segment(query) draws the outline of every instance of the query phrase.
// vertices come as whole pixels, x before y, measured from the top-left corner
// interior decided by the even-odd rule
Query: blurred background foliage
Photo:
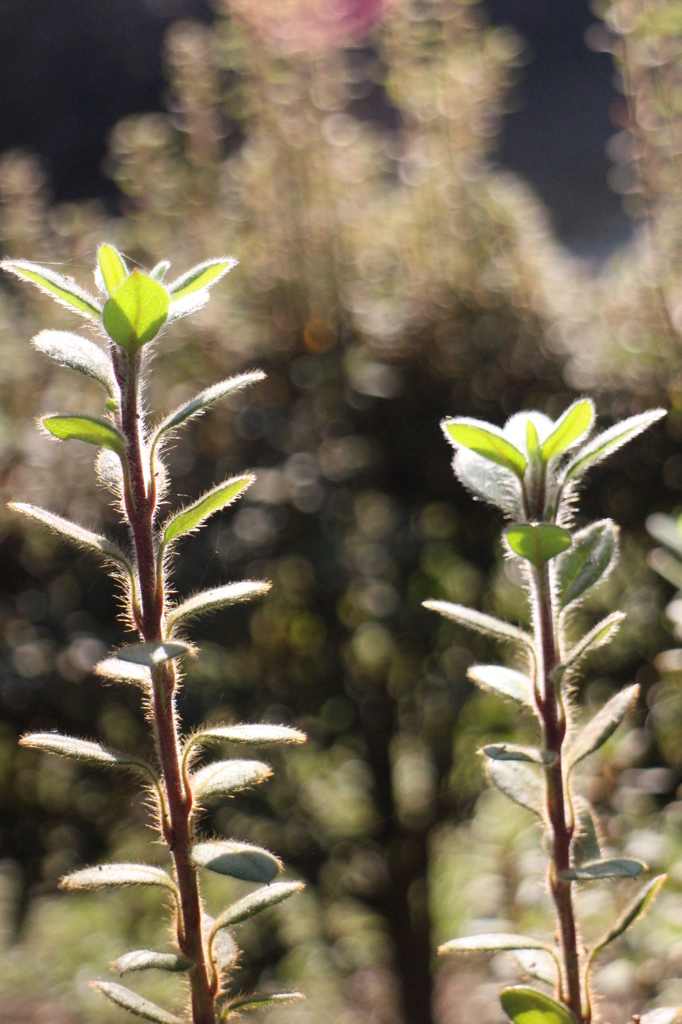
[[[637,223],[633,238],[599,268],[561,248],[532,189],[491,161],[507,99],[523,74],[524,43],[512,29],[491,25],[469,0],[352,0],[333,6],[306,0],[232,0],[211,26],[186,19],[170,25],[165,44],[169,112],[128,116],[112,131],[106,169],[121,195],[118,212],[96,200],[52,204],[40,161],[18,149],[0,156],[0,235],[6,255],[62,265],[86,285],[96,246],[106,238],[144,267],[168,256],[178,273],[204,258],[229,252],[241,261],[203,311],[169,330],[157,345],[148,405],[161,413],[221,377],[261,365],[268,380],[191,426],[168,457],[177,503],[246,466],[259,472],[245,505],[186,543],[176,580],[178,594],[244,577],[270,578],[274,587],[262,604],[215,615],[193,629],[202,655],[188,666],[180,710],[188,730],[202,720],[294,722],[310,734],[307,748],[276,755],[274,780],[260,792],[221,806],[205,824],[273,848],[310,887],[304,897],[243,928],[244,972],[267,987],[273,977],[306,990],[308,1001],[276,1012],[282,1024],[335,1019],[350,1024],[497,1024],[500,981],[514,975],[509,961],[434,964],[433,949],[445,936],[519,923],[542,932],[550,927],[537,832],[524,814],[487,791],[476,751],[484,738],[524,740],[532,727],[515,708],[472,690],[465,669],[493,655],[488,644],[423,611],[421,599],[443,597],[525,621],[525,600],[501,552],[497,514],[470,500],[453,478],[438,421],[446,414],[482,416],[498,423],[522,407],[558,415],[578,391],[594,394],[604,424],[661,402],[672,410],[665,423],[592,476],[578,517],[613,516],[623,527],[622,567],[581,613],[587,621],[618,605],[630,616],[621,637],[594,661],[581,697],[588,708],[634,678],[645,694],[632,728],[591,761],[584,782],[612,846],[672,872],[652,926],[640,927],[598,975],[604,1019],[623,1020],[640,1006],[682,999],[682,798],[680,676],[661,677],[652,662],[671,639],[663,610],[673,591],[647,565],[646,515],[682,505],[682,368],[680,3],[676,0],[627,0],[599,7],[589,45],[612,53],[624,100],[620,130],[609,145],[612,185]],[[148,742],[138,693],[95,680],[90,668],[123,640],[114,586],[91,561],[3,513],[0,523],[0,788],[1,1022],[55,1024],[125,1018],[90,1001],[87,986],[131,941],[158,942],[154,896],[60,897],[55,882],[68,869],[103,858],[154,858],[144,800],[123,780],[73,767],[15,746],[21,731],[54,728],[136,750]],[[99,408],[95,390],[46,364],[27,342],[42,327],[80,328],[66,312],[8,280],[0,285],[0,497],[36,502],[114,534],[120,529],[86,451],[49,443],[34,427],[37,413]],[[581,895],[596,925],[614,910],[613,897],[597,885]],[[207,893],[217,908],[226,898],[222,880]],[[166,980],[139,986],[152,996]]]

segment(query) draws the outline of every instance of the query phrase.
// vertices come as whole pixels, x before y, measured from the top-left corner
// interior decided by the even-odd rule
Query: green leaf
[[[154,266],[154,267],[150,272],[150,276],[156,281],[161,282],[164,278],[166,273],[171,265],[169,260],[162,260]]]
[[[642,862],[629,858],[617,858],[615,859],[601,859],[591,862],[587,862],[578,867],[560,872],[560,876],[566,880],[573,881],[591,881],[615,878],[636,878],[646,866]]]
[[[263,723],[264,724],[247,724],[227,726],[217,726],[203,729],[189,739],[186,749],[190,749],[194,744],[206,744],[218,742],[226,742],[251,745],[261,745],[274,743],[301,744],[306,742],[306,734],[294,728]]]
[[[574,796],[573,801],[576,820],[576,828],[571,847],[573,861],[578,867],[587,862],[595,861],[601,859],[601,852],[597,829],[592,809],[587,800]]]
[[[98,253],[98,263],[100,272],[107,292],[110,296],[128,276],[128,271],[124,261],[120,253],[112,246],[108,244],[104,244],[100,246]]]
[[[220,929],[233,926],[254,916],[263,910],[279,904],[293,895],[302,891],[306,886],[301,882],[282,882],[272,884],[256,890],[224,910],[217,918],[212,929],[212,935]]]
[[[261,995],[255,994],[248,997],[242,997],[232,1000],[221,1014],[221,1024],[226,1024],[230,1020],[238,1018],[242,1013],[269,1008],[286,1003],[302,1000],[305,996],[301,992],[295,991],[294,992],[265,994]]]
[[[103,420],[84,415],[70,416],[57,415],[44,418],[42,423],[49,433],[60,440],[73,439],[109,449],[121,457],[125,458],[125,438],[113,425]]]
[[[474,452],[461,447],[456,453],[453,465],[456,474],[461,483],[477,496],[501,509],[515,520],[523,519],[522,509],[521,490],[516,474],[479,456]]]
[[[553,763],[556,759],[556,754],[553,752],[540,750],[535,748],[507,743],[485,745],[480,751],[492,760],[507,761],[517,761],[536,764],[545,767]]]
[[[0,267],[10,273],[37,286],[40,290],[54,298],[62,305],[75,310],[88,318],[100,321],[103,312],[97,300],[79,286],[70,278],[62,276],[49,269],[21,260],[5,260],[0,263]]]
[[[241,581],[198,593],[189,598],[179,605],[169,610],[166,617],[167,628],[170,631],[180,623],[234,604],[265,595],[271,588],[271,584],[266,581]]]
[[[540,817],[544,817],[545,795],[544,773],[536,766],[528,763],[513,761],[498,761],[492,760],[487,763],[486,768],[490,780],[496,787],[513,801],[531,811]]]
[[[267,884],[275,878],[282,866],[278,858],[264,849],[240,842],[217,841],[197,844],[192,851],[192,859],[200,867],[205,868],[219,874],[247,881]]]
[[[606,519],[592,524],[573,535],[572,547],[560,556],[555,563],[555,578],[559,608],[564,608],[579,598],[605,575],[613,565],[617,555],[618,537],[618,530],[611,520]]]
[[[173,303],[187,296],[211,287],[239,262],[230,256],[221,258],[208,260],[192,268],[169,285],[169,290]]]
[[[484,634],[503,640],[512,641],[534,651],[532,638],[522,630],[508,623],[468,607],[438,600],[423,601],[423,607],[438,613],[460,625]]]
[[[162,544],[164,546],[193,531],[203,524],[214,513],[225,508],[238,498],[255,480],[255,475],[245,475],[227,480],[206,493],[192,505],[186,507],[169,520],[164,529]]]
[[[25,503],[10,503],[8,507],[40,523],[61,536],[82,547],[91,550],[123,567],[130,578],[134,578],[133,570],[129,561],[116,545],[103,536],[87,530],[74,523],[44,509]]]
[[[112,657],[101,660],[93,669],[94,674],[115,682],[131,683],[138,686],[147,691],[151,690],[151,673],[149,669],[143,666],[124,661],[117,658]]]
[[[666,880],[667,875],[659,875],[647,884],[627,907],[614,924],[596,944],[588,956],[588,967],[600,951],[625,932],[630,925],[644,912],[659,893]]]
[[[189,644],[179,641],[165,641],[163,642],[153,642],[141,643],[120,649],[115,656],[118,660],[144,666],[150,669],[171,660],[193,653],[193,649]]]
[[[237,792],[249,787],[263,782],[273,774],[270,766],[262,762],[254,760],[239,760],[235,759],[210,764],[194,773],[191,779],[192,790],[196,801],[202,803]]]
[[[554,956],[552,948],[547,942],[527,936],[504,933],[494,933],[490,934],[479,934],[451,940],[438,947],[438,955],[454,953],[491,952],[519,950],[527,949],[547,951]]]
[[[636,702],[639,694],[639,686],[635,684],[625,688],[614,695],[586,725],[579,727],[575,734],[570,737],[566,758],[570,770],[581,760],[598,749],[612,735]]]
[[[71,873],[60,880],[59,887],[67,891],[94,890],[113,887],[141,885],[157,886],[169,889],[177,899],[177,890],[174,882],[166,872],[159,868],[143,864],[127,863],[110,863],[84,869]]]
[[[256,371],[222,381],[205,390],[186,402],[164,419],[154,431],[152,445],[156,446],[161,437],[194,417],[202,414],[212,405],[219,400],[245,387],[264,379],[266,375],[261,371]]]
[[[520,969],[524,974],[551,986],[556,986],[559,974],[557,963],[554,955],[544,950],[528,950],[514,950],[512,956]]]
[[[569,1009],[543,993],[525,986],[515,986],[502,990],[500,997],[502,1007],[505,1012],[515,1024],[576,1024],[576,1019]]]
[[[614,612],[603,619],[578,642],[568,653],[564,661],[564,667],[573,666],[586,655],[610,642],[615,635],[626,616],[624,612]]]
[[[512,526],[505,530],[504,535],[510,548],[515,554],[540,568],[553,558],[570,548],[572,541],[570,533],[562,528],[552,524],[540,523],[527,523]]]
[[[682,535],[679,518],[656,512],[648,517],[645,524],[648,532],[655,540],[664,545],[672,551],[680,558],[682,558]]]
[[[116,983],[98,981],[94,981],[89,983],[93,989],[99,992],[115,1004],[144,1019],[152,1021],[156,1024],[182,1024],[181,1019],[134,992]]]
[[[192,966],[192,961],[178,954],[158,952],[153,950],[143,949],[128,952],[117,958],[112,965],[112,969],[122,975],[127,973],[150,969],[158,969],[170,972],[185,972]]]
[[[505,697],[509,697],[530,707],[534,708],[532,682],[529,677],[518,671],[505,667],[493,665],[477,665],[469,668],[467,674],[470,679],[486,691],[496,693]]]
[[[563,477],[564,483],[581,476],[586,470],[609,456],[626,443],[633,439],[666,414],[666,409],[655,409],[632,417],[615,425],[596,437],[581,449],[566,467]]]
[[[527,466],[527,460],[524,454],[506,439],[502,431],[490,424],[473,419],[457,418],[442,421],[442,428],[447,440],[455,446],[466,448],[513,473],[522,479]]]
[[[99,346],[88,340],[70,332],[54,330],[42,330],[31,341],[35,349],[47,355],[60,365],[78,372],[95,380],[103,386],[109,395],[115,395],[116,385],[110,360],[107,355]]]
[[[163,286],[138,270],[133,270],[131,274],[121,283],[105,304],[103,312],[103,322],[105,329],[112,340],[124,349],[134,352],[154,338],[168,317],[169,307],[169,294]]]
[[[39,750],[87,763],[108,766],[135,767],[147,773],[151,772],[150,767],[143,761],[131,755],[104,747],[98,743],[61,735],[56,733],[35,733],[22,736],[18,742],[22,746],[31,749]]]
[[[540,455],[545,462],[563,453],[584,436],[591,426],[594,419],[594,410],[593,403],[588,399],[583,399],[575,402],[568,408],[556,423],[553,432],[545,439],[540,448]]]

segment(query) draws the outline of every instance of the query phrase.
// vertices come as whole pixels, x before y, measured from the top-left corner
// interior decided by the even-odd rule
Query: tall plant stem
[[[562,752],[566,731],[566,720],[555,673],[560,663],[551,596],[548,567],[533,569],[532,584],[534,593],[536,642],[538,654],[538,677],[537,696],[542,725],[545,750],[555,756],[546,773],[546,791],[547,813],[551,828],[551,852],[549,874],[549,884],[555,906],[558,921],[563,971],[561,996],[579,1022],[583,1022],[577,933],[570,882],[563,879],[560,873],[570,868],[570,851],[574,828],[572,812],[566,801]]]
[[[177,939],[180,950],[194,964],[189,972],[193,1024],[215,1024],[215,992],[210,980],[201,925],[202,917],[197,872],[191,858],[193,835],[191,818],[192,796],[185,789],[182,778],[180,746],[175,711],[176,676],[172,663],[167,662],[152,669],[154,727],[166,798],[168,815],[161,824],[172,855],[180,898],[180,911],[177,921]],[[135,544],[143,620],[138,624],[144,640],[149,642],[162,640],[163,596],[162,581],[158,580],[153,527],[156,497],[154,484],[145,472],[145,457],[139,389],[139,359],[138,355],[117,353],[115,364],[121,391],[121,428],[126,440],[125,505]]]

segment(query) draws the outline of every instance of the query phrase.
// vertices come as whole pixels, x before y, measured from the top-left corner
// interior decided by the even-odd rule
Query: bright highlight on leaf
[[[192,961],[180,955],[173,953],[166,953],[145,949],[131,951],[120,956],[112,963],[112,969],[116,971],[121,975],[133,972],[150,969],[157,969],[175,973],[187,971],[192,965]]]
[[[40,290],[54,298],[62,305],[75,310],[90,319],[100,321],[102,316],[102,310],[97,300],[68,277],[64,277],[49,269],[21,260],[5,260],[0,263],[0,267],[6,271],[20,278],[36,285]]]
[[[146,772],[152,771],[145,763],[131,755],[104,747],[98,743],[52,733],[35,733],[23,736],[19,741],[21,746],[67,757],[71,759],[88,763],[109,766],[136,767]]]
[[[122,256],[114,247],[108,244],[103,244],[100,248],[98,254],[98,263],[103,282],[108,293],[110,295],[121,285],[128,275],[128,271]]]
[[[553,432],[545,439],[540,448],[540,455],[545,462],[561,454],[567,450],[585,435],[590,428],[594,418],[594,410],[592,402],[586,398],[576,402],[569,407],[556,423]]]
[[[624,689],[613,696],[587,724],[579,728],[569,742],[567,757],[569,770],[581,760],[601,747],[615,731],[636,703],[639,693],[639,686],[635,684]]]
[[[109,395],[114,395],[117,387],[109,358],[100,347],[87,339],[66,331],[42,330],[31,341],[35,349],[47,355],[60,365],[78,372],[95,380],[103,386]]]
[[[256,371],[222,381],[205,390],[186,402],[164,419],[155,430],[152,443],[155,447],[161,437],[193,418],[202,414],[217,401],[265,378],[265,374],[260,371]]]
[[[533,764],[516,761],[489,760],[486,766],[487,772],[491,782],[511,800],[542,818],[545,810],[545,791],[544,772],[540,767]]]
[[[538,523],[526,523],[512,526],[505,531],[505,538],[511,550],[520,557],[530,562],[536,567],[540,568],[553,558],[570,548],[572,541],[570,532],[552,524]]]
[[[166,622],[170,632],[179,624],[200,616],[240,602],[263,596],[271,589],[271,584],[266,581],[242,581],[198,593],[168,611]]]
[[[210,287],[218,281],[237,264],[237,260],[231,257],[227,257],[220,259],[208,260],[194,267],[168,286],[173,303],[191,294],[201,291]]]
[[[667,875],[660,875],[647,884],[626,908],[613,925],[595,945],[589,955],[590,963],[601,950],[624,933],[636,919],[644,913],[656,897],[665,883]]]
[[[554,954],[551,946],[546,942],[527,936],[505,933],[493,933],[491,934],[479,934],[451,940],[438,947],[438,953],[442,955],[454,953],[491,952],[530,949],[543,950]]]
[[[592,881],[615,878],[625,878],[634,879],[647,867],[641,862],[630,858],[614,858],[585,863],[578,867],[561,872],[561,877],[570,881]]]
[[[115,1004],[144,1019],[160,1024],[182,1024],[181,1019],[165,1010],[138,994],[116,983],[98,981],[94,981],[89,983],[93,989],[99,992]]]
[[[272,884],[256,890],[229,907],[218,916],[212,928],[212,934],[223,928],[230,927],[247,920],[263,910],[278,904],[303,890],[306,886],[301,882],[283,882]]]
[[[459,418],[443,421],[442,425],[446,438],[456,446],[464,447],[512,472],[521,479],[524,475],[527,465],[527,460],[524,454],[508,441],[500,431],[490,424],[468,419]]]
[[[100,555],[122,566],[132,580],[133,572],[131,564],[124,554],[108,539],[85,529],[74,523],[44,509],[26,503],[10,503],[8,507],[43,525],[81,547],[95,551]]]
[[[103,321],[105,329],[114,342],[125,349],[134,352],[153,339],[167,319],[169,310],[169,294],[162,285],[137,270],[133,270],[131,274],[117,287],[104,306]]]
[[[525,986],[515,986],[503,990],[500,997],[503,1010],[515,1024],[577,1024],[576,1019],[566,1006],[557,1002],[545,994]]]
[[[632,417],[616,424],[596,437],[581,449],[566,467],[564,480],[569,481],[582,475],[587,469],[601,461],[616,451],[623,445],[637,436],[654,423],[667,414],[665,409],[655,409]]]
[[[239,1019],[243,1013],[258,1010],[271,1008],[279,1005],[301,1000],[306,997],[300,992],[294,991],[290,992],[256,995],[238,998],[230,1001],[227,1007],[221,1015],[221,1024],[226,1024],[231,1021]]]
[[[534,709],[533,689],[531,679],[522,673],[506,667],[493,665],[474,665],[467,670],[468,677],[484,690],[511,698]]]
[[[117,659],[146,667],[150,669],[171,660],[193,653],[191,646],[179,641],[168,641],[161,643],[150,642],[138,644],[120,649],[116,654]]]
[[[192,790],[194,794],[195,800],[203,802],[229,795],[265,781],[273,774],[270,766],[262,762],[254,760],[234,760],[211,763],[194,773],[191,779]]]
[[[206,744],[222,742],[251,745],[282,744],[301,744],[307,742],[305,733],[290,727],[264,724],[217,726],[210,728],[205,728],[190,738],[186,747],[186,751],[196,744]]]
[[[93,417],[81,415],[75,416],[67,416],[57,415],[44,418],[42,422],[47,431],[55,437],[61,440],[78,440],[111,450],[121,457],[125,459],[125,440],[122,434],[108,422]]]
[[[422,607],[435,611],[458,624],[495,638],[514,642],[532,650],[532,639],[528,634],[504,621],[464,606],[436,600],[424,601]]]
[[[60,888],[70,891],[81,890],[94,890],[113,887],[143,885],[163,887],[170,890],[177,899],[177,890],[174,882],[166,872],[159,868],[147,865],[131,863],[111,863],[84,869],[74,872],[61,879]]]
[[[193,504],[185,508],[175,515],[165,526],[162,539],[162,547],[193,531],[203,524],[210,516],[228,506],[240,496],[255,480],[255,475],[245,475],[240,477],[233,478],[219,485],[205,494]]]
[[[275,878],[282,866],[278,858],[264,849],[247,844],[227,841],[217,841],[197,844],[192,851],[192,859],[198,866],[219,874],[247,881],[267,884]]]
[[[618,528],[609,520],[603,520],[592,524],[574,534],[571,548],[558,558],[555,565],[555,577],[559,604],[562,609],[579,599],[608,573],[616,558],[618,546]]]

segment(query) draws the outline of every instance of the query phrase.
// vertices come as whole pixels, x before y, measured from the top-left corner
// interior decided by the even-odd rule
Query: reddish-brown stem
[[[547,566],[533,570],[533,587],[535,602],[535,627],[538,656],[538,679],[539,705],[545,750],[555,755],[546,773],[546,806],[551,832],[551,853],[549,873],[549,883],[558,919],[563,973],[561,997],[579,1022],[583,1022],[578,941],[570,882],[563,879],[560,874],[571,867],[570,855],[574,826],[571,809],[566,806],[562,749],[566,733],[566,721],[555,674],[560,662],[556,636],[548,571]]]

